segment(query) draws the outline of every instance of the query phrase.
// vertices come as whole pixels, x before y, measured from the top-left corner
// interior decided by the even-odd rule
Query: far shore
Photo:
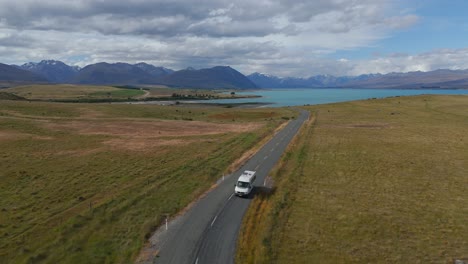
[[[139,104],[137,105],[145,104],[158,105],[171,106],[175,105],[179,106],[202,107],[215,107],[236,108],[256,108],[265,107],[272,104],[270,103],[249,102],[245,103],[210,103],[208,102],[200,103],[200,100],[187,101],[167,100],[156,100],[154,101],[147,101],[125,102],[112,102],[112,104]],[[210,100],[205,100],[208,101]]]

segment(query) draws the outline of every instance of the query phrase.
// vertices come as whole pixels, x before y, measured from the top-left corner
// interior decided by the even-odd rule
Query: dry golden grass
[[[126,98],[143,95],[145,92],[138,90],[123,89],[107,86],[83,85],[61,84],[48,84],[46,85],[28,85],[5,89],[4,91],[10,93],[32,100],[68,100],[91,99],[103,99],[114,98],[112,99]]]
[[[317,119],[315,126],[308,127],[294,150],[285,156],[283,165],[274,176],[277,183],[277,190],[266,202],[261,199],[254,200],[253,208],[263,207],[268,209],[261,215],[266,227],[255,225],[261,231],[239,255],[239,259],[260,263],[449,263],[456,259],[466,259],[468,255],[468,201],[466,197],[468,182],[468,153],[466,145],[468,141],[468,96],[417,96],[324,105],[307,108],[316,113]],[[247,229],[256,230],[250,223],[246,223]]]

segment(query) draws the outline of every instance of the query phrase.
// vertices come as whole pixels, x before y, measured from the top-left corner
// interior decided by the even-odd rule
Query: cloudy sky
[[[439,68],[458,69],[468,69],[468,0],[277,0],[114,0],[0,0],[0,62],[10,64],[20,64],[48,59],[60,60],[68,64],[82,66],[98,62],[144,62],[177,70],[188,67],[203,68],[219,65],[230,65],[245,74],[259,72],[283,76],[305,77],[320,74],[343,75],[434,70]]]

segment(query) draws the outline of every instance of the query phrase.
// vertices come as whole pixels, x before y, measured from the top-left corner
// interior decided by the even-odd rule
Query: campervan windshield
[[[247,188],[249,185],[249,183],[247,182],[238,181],[237,186],[241,188]]]

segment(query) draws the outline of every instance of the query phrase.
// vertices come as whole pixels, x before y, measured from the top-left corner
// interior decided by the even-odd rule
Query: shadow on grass
[[[256,197],[263,199],[266,199],[274,194],[276,190],[276,188],[274,187],[256,186],[255,186],[249,195],[245,196],[241,196],[241,198],[253,200],[252,199]]]

